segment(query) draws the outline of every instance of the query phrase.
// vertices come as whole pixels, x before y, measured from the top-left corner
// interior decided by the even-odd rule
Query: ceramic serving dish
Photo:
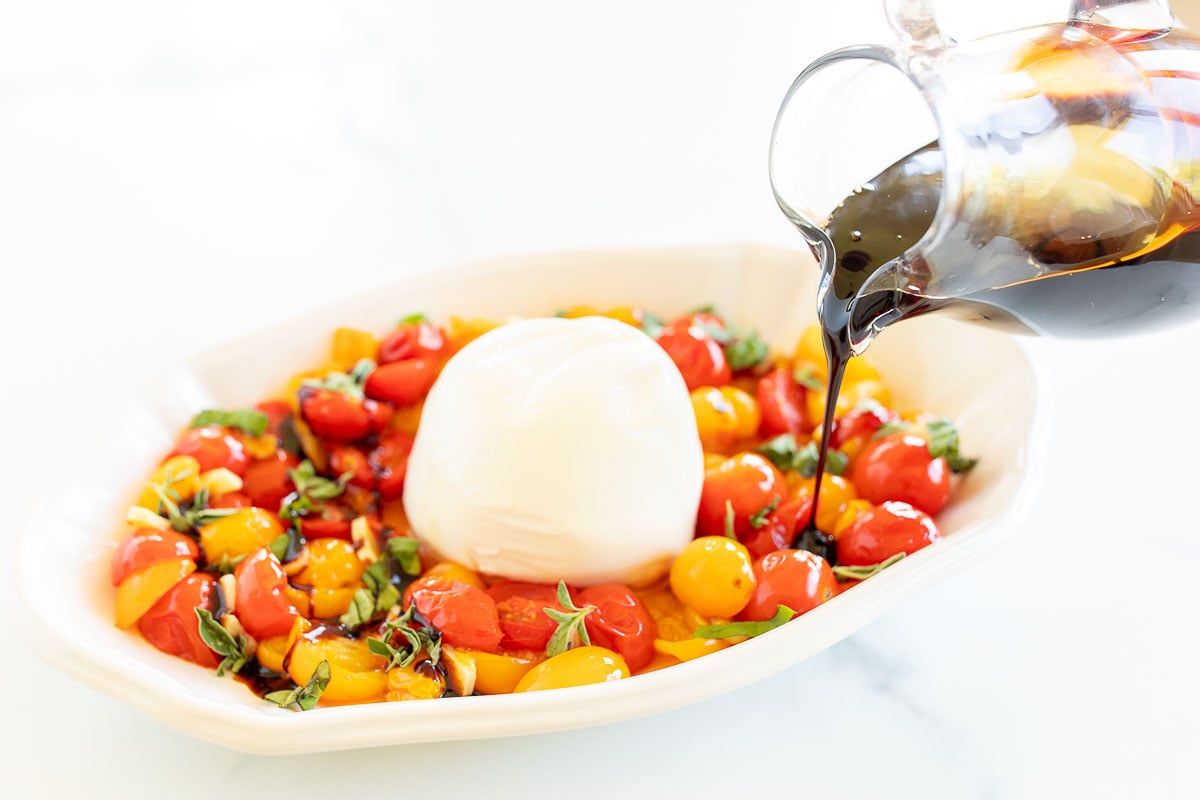
[[[332,305],[180,363],[148,386],[47,485],[55,488],[30,502],[12,565],[23,604],[24,634],[35,651],[52,665],[171,727],[233,748],[260,753],[288,753],[551,731],[647,715],[707,698],[778,672],[846,637],[905,598],[978,556],[1005,535],[1030,478],[1040,401],[1033,367],[1013,338],[936,317],[917,320],[887,331],[869,351],[891,385],[898,408],[926,407],[956,419],[969,452],[982,458],[939,519],[946,538],[775,631],[699,660],[616,683],[536,693],[327,708],[300,713],[279,709],[255,697],[244,685],[157,651],[136,634],[113,626],[114,591],[108,579],[111,549],[124,533],[124,511],[183,425],[201,408],[245,406],[274,393],[294,372],[323,361],[330,331],[341,324],[384,331],[402,314],[421,309],[432,317],[542,315],[576,304],[600,306],[639,304],[668,316],[711,302],[736,323],[755,325],[776,347],[790,348],[814,315],[817,268],[805,252],[750,246],[555,253],[502,259],[432,270]]]

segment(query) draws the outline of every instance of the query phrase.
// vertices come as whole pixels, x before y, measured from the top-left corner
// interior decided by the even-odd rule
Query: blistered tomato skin
[[[941,533],[930,516],[906,503],[890,500],[873,509],[860,513],[853,523],[838,537],[838,561],[840,565],[853,566],[868,566],[880,563],[901,552],[909,555],[941,538]]]
[[[118,547],[113,556],[111,573],[112,585],[117,587],[131,574],[162,560],[184,558],[195,560],[199,558],[199,550],[194,540],[172,530],[138,529],[128,536]]]
[[[514,688],[514,692],[537,691],[593,684],[623,679],[631,675],[630,669],[619,654],[598,646],[585,646],[572,649],[548,659],[529,670]]]
[[[654,643],[657,633],[657,627],[649,612],[638,597],[626,586],[619,584],[603,584],[586,588],[575,596],[576,605],[581,607],[590,605],[596,608],[585,617],[585,627],[593,644],[615,651],[625,660],[629,669],[636,672],[650,663],[654,656]]]
[[[350,473],[349,484],[368,490],[375,488],[375,477],[367,455],[363,450],[352,445],[338,444],[332,444],[327,447],[327,453],[329,461],[329,468],[332,474],[340,476],[346,473]]]
[[[385,500],[398,498],[402,496],[409,458],[415,438],[409,433],[394,431],[382,436],[378,444],[369,453],[368,462],[373,473],[380,496]]]
[[[249,459],[241,441],[219,426],[206,426],[187,431],[177,442],[170,456],[189,455],[196,458],[201,472],[219,468],[225,468],[242,477],[245,473]]]
[[[381,365],[368,376],[364,388],[366,395],[376,400],[385,401],[401,407],[414,404],[425,397],[437,378],[437,365],[433,361],[423,358],[414,358]]]
[[[796,383],[790,370],[783,368],[777,368],[765,376],[759,381],[756,392],[756,397],[761,413],[759,432],[763,439],[786,433],[801,434],[811,431],[812,425],[805,417],[805,388]]]
[[[252,461],[247,467],[242,490],[250,499],[253,505],[272,511],[278,511],[284,498],[296,489],[288,473],[300,465],[300,458],[284,450],[277,450],[274,455],[265,459]]]
[[[698,527],[701,535],[718,536],[725,534],[727,501],[734,511],[734,534],[741,537],[749,531],[751,517],[777,501],[782,502],[788,492],[783,477],[767,459],[756,453],[741,453],[725,461],[705,474],[698,516]]]
[[[214,604],[216,580],[208,573],[192,573],[177,583],[152,606],[138,621],[138,629],[146,639],[159,650],[207,668],[215,668],[222,659],[205,644],[199,633],[198,618],[195,611],[198,607],[212,612]]]
[[[316,435],[334,442],[345,443],[354,442],[367,436],[372,431],[372,416],[363,401],[346,393],[320,388],[305,387],[300,390],[300,405],[303,418]]]
[[[234,573],[237,587],[235,608],[237,617],[247,632],[256,639],[264,639],[273,636],[286,635],[291,629],[294,620],[298,613],[285,592],[287,585],[287,577],[278,561],[270,551],[264,548],[245,558],[236,568]]]
[[[801,615],[832,598],[837,592],[836,579],[828,562],[819,556],[804,550],[782,549],[768,554],[755,563],[756,588],[749,602],[739,615],[739,619],[761,621],[772,618],[780,604]]]
[[[763,525],[756,527],[752,526],[740,539],[749,552],[752,558],[756,560],[773,551],[790,547],[797,531],[808,525],[812,512],[812,500],[809,496],[788,499],[782,503],[777,509],[766,517]]]
[[[380,342],[376,355],[376,361],[381,365],[418,358],[437,359],[445,356],[448,349],[444,333],[438,328],[426,321],[402,324],[390,333]]]
[[[852,468],[851,477],[859,495],[874,503],[894,500],[908,503],[928,514],[935,514],[945,506],[950,494],[950,471],[944,458],[930,456],[927,442],[922,437],[897,432],[868,444],[858,456]]]
[[[453,646],[495,652],[503,638],[495,602],[483,590],[458,582],[448,583],[444,580],[430,582],[412,592],[411,598],[418,611],[429,621],[431,625],[442,633],[443,641]]]
[[[500,581],[487,589],[487,593],[495,602],[503,637],[500,647],[506,650],[544,651],[558,625],[545,612],[546,607],[564,611],[557,599],[557,587],[553,585],[518,581]]]

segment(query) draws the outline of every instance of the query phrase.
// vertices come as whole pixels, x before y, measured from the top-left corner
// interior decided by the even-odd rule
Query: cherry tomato
[[[859,496],[877,504],[889,500],[904,501],[931,515],[940,511],[950,497],[950,472],[944,457],[933,458],[929,453],[927,442],[919,436],[897,433],[872,442],[859,454],[852,468],[851,477]]]
[[[387,335],[379,344],[376,361],[381,365],[417,358],[431,358],[435,360],[444,356],[447,350],[447,343],[443,331],[427,321],[420,321],[413,323],[407,323],[400,326]]]
[[[657,342],[668,354],[680,370],[689,391],[704,386],[721,386],[732,382],[732,373],[721,345],[700,327],[695,325],[672,324],[664,327],[657,338]]]
[[[906,503],[897,501],[888,501],[873,509],[861,512],[854,522],[838,537],[838,563],[850,566],[868,566],[880,563],[901,552],[909,555],[941,538],[941,533],[930,516]]]
[[[449,582],[439,580],[430,582],[414,590],[411,595],[418,612],[424,616],[432,626],[441,632],[444,642],[455,647],[462,647],[492,652],[497,650],[503,638],[495,602],[482,590],[457,581]]]
[[[111,568],[112,585],[117,587],[131,574],[160,561],[171,559],[188,558],[194,560],[199,559],[199,550],[194,540],[172,530],[160,530],[149,528],[143,528],[136,530],[123,540],[114,553]]]
[[[795,533],[808,525],[812,514],[812,496],[800,496],[786,500],[773,512],[766,516],[765,524],[757,528],[751,527],[740,539],[749,552],[752,558],[756,560],[775,550],[790,548],[795,537]]]
[[[303,387],[300,391],[300,405],[303,418],[316,436],[336,442],[353,442],[366,436],[372,429],[372,416],[364,401],[350,394],[323,388]]]
[[[250,499],[254,506],[277,512],[286,496],[295,491],[295,487],[287,472],[299,466],[300,458],[280,448],[271,456],[265,459],[252,461],[247,467],[242,490]]]
[[[189,455],[196,458],[201,472],[219,468],[226,468],[240,476],[245,474],[249,458],[241,441],[221,427],[213,425],[187,430],[179,439],[168,457],[180,455]]]
[[[285,419],[292,414],[292,410],[287,402],[280,400],[260,402],[254,408],[267,416],[268,424],[265,433],[273,435],[277,435],[280,426]]]
[[[376,447],[372,449],[368,457],[369,463],[374,475],[380,495],[384,500],[397,498],[402,495],[409,456],[415,439],[411,434],[395,431],[383,436]]]
[[[326,450],[329,461],[329,471],[335,476],[340,476],[347,472],[351,473],[349,484],[369,490],[375,488],[375,476],[366,453],[360,448],[350,445],[332,443],[326,446]]]
[[[740,538],[750,530],[750,518],[777,500],[781,501],[787,494],[785,482],[778,470],[763,455],[747,452],[733,456],[705,474],[698,516],[698,525],[701,535],[718,536],[725,534],[726,502],[731,503],[734,513],[734,533]]]
[[[413,358],[380,365],[367,378],[364,389],[368,397],[401,406],[411,405],[422,399],[429,391],[437,377],[436,365],[432,360],[423,358]]]
[[[626,586],[619,584],[600,584],[583,589],[575,598],[577,606],[593,605],[597,608],[585,617],[585,626],[592,644],[617,652],[626,662],[630,670],[635,672],[649,664],[655,655],[654,642],[657,635],[657,627],[649,612],[638,597]]]
[[[287,577],[275,556],[266,548],[262,548],[242,560],[237,566],[234,573],[236,584],[235,614],[247,632],[256,639],[288,634],[298,613],[286,594]]]
[[[854,409],[836,420],[830,439],[830,445],[835,448],[841,450],[852,440],[864,444],[885,424],[900,419],[898,413],[881,405],[869,404]]]
[[[619,654],[598,646],[582,646],[565,651],[534,666],[519,680],[513,690],[517,693],[572,687],[624,679],[630,676],[630,669]]]
[[[669,583],[672,592],[679,601],[704,617],[731,618],[743,608],[753,593],[755,582],[750,555],[742,544],[724,536],[706,536],[691,540],[673,561],[669,575]]]
[[[500,648],[507,650],[544,651],[558,624],[543,611],[548,607],[564,611],[557,601],[557,587],[553,585],[514,581],[501,581],[488,588],[486,593],[495,601],[501,629],[504,635]]]
[[[805,388],[797,383],[788,369],[778,368],[765,375],[757,384],[756,397],[761,411],[760,435],[765,438],[787,433],[800,434],[811,431],[812,426],[805,417]]]
[[[763,556],[754,565],[754,573],[757,581],[753,595],[739,615],[740,619],[762,621],[773,617],[779,605],[783,605],[801,614],[832,598],[837,592],[836,579],[828,562],[820,556],[805,550],[780,549]]]
[[[300,530],[307,539],[332,538],[349,541],[352,537],[351,529],[353,520],[360,514],[338,499],[323,502],[309,511],[299,522]]]
[[[223,493],[212,498],[209,500],[209,508],[241,509],[253,506],[253,502],[247,494],[241,491]]]
[[[199,633],[199,624],[195,609],[213,610],[216,581],[211,575],[201,572],[195,572],[180,580],[139,619],[138,628],[147,641],[162,651],[207,668],[215,668],[222,659],[205,644]]]

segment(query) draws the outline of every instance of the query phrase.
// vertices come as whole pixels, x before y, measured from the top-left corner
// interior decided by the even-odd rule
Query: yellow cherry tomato
[[[839,538],[854,522],[860,515],[873,508],[873,504],[866,500],[862,499],[855,499],[848,502],[845,509],[839,514],[831,532],[835,540]]]
[[[718,387],[701,387],[691,392],[691,400],[700,439],[705,452],[729,455],[740,449],[740,445],[756,435],[762,415],[754,397],[745,391],[734,386]]]
[[[756,581],[749,552],[742,544],[730,538],[721,536],[707,536],[692,540],[680,553],[671,566],[669,580],[672,591],[681,602],[705,617],[731,618],[744,608],[755,590]]]
[[[298,638],[293,647],[287,666],[288,674],[301,687],[308,682],[322,660],[329,661],[331,678],[321,698],[321,704],[357,703],[383,700],[387,687],[387,679],[383,670],[386,660],[369,652],[365,639],[351,639],[336,637],[317,637],[307,634]]]
[[[196,562],[189,558],[178,558],[158,561],[126,577],[118,587],[116,602],[116,624],[122,628],[129,627],[135,623],[164,595],[177,583],[196,569]]]
[[[723,639],[706,639],[691,638],[679,641],[669,641],[657,638],[654,643],[655,650],[659,653],[671,656],[681,662],[695,659],[731,646],[731,642]]]
[[[159,488],[176,504],[186,502],[192,499],[200,486],[200,465],[195,457],[188,455],[179,455],[167,459],[157,468],[139,496],[136,505],[158,512],[161,499],[155,487]]]
[[[516,685],[513,692],[537,691],[600,683],[628,678],[631,673],[624,659],[618,654],[608,649],[596,646],[581,646],[547,659],[529,670]]]
[[[331,363],[341,370],[348,371],[362,359],[376,360],[379,340],[371,333],[351,328],[342,327],[336,329],[332,335],[331,350]]]
[[[483,651],[458,648],[457,653],[474,661],[476,670],[475,692],[481,694],[501,694],[512,693],[522,678],[536,665],[544,659],[543,655],[532,652],[490,653]]]
[[[441,698],[445,693],[445,678],[426,660],[420,660],[406,667],[395,667],[387,671],[387,689],[384,698],[390,702]]]
[[[444,561],[436,564],[422,573],[421,577],[440,577],[452,583],[457,581],[479,589],[487,589],[486,584],[478,573],[459,563],[450,561]]]
[[[261,508],[250,507],[241,509],[231,515],[217,519],[202,526],[199,530],[200,541],[207,560],[212,563],[247,555],[268,545],[285,531],[276,516]]]
[[[831,474],[827,472],[822,477],[820,494],[817,510],[817,528],[824,532],[832,533],[839,517],[849,503],[858,497],[852,483],[844,477]],[[795,498],[812,498],[815,482],[815,478],[807,478],[800,482],[795,491]]]

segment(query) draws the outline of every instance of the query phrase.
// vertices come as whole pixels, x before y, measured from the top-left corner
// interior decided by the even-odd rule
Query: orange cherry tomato
[[[491,652],[497,651],[503,638],[495,602],[482,590],[458,581],[448,582],[439,579],[430,581],[410,592],[412,600],[418,612],[424,616],[434,628],[441,632],[444,642],[455,647],[463,647]],[[414,582],[411,589],[420,582]]]
[[[241,561],[235,569],[236,588],[235,614],[245,629],[256,640],[288,634],[298,613],[286,594],[288,584],[287,577],[275,556],[266,548],[262,548]]]
[[[778,367],[759,380],[756,390],[756,398],[760,407],[761,419],[759,429],[761,437],[766,438],[786,433],[801,434],[811,431],[812,425],[805,417],[805,388],[795,382],[790,370]]]
[[[182,579],[163,595],[138,621],[138,628],[147,641],[162,651],[207,668],[215,668],[222,659],[205,644],[199,633],[199,625],[195,609],[200,608],[213,611],[216,581],[209,573],[195,572]]]
[[[197,460],[201,472],[219,468],[226,468],[241,477],[245,474],[249,460],[242,442],[221,426],[211,425],[185,431],[167,457],[182,455],[193,456]]]
[[[657,337],[657,342],[667,352],[682,374],[689,391],[704,386],[721,386],[732,382],[732,373],[721,345],[700,326],[680,323],[666,325]]]
[[[733,456],[705,474],[698,516],[698,526],[702,535],[719,536],[724,534],[728,501],[734,513],[734,532],[739,538],[751,530],[750,519],[774,503],[781,502],[787,495],[786,484],[778,469],[760,454],[745,452]]]
[[[927,442],[922,437],[897,432],[870,443],[858,454],[851,471],[851,479],[859,496],[877,504],[889,500],[906,502],[928,514],[935,514],[943,508],[950,496],[950,471],[944,458],[930,456]]]
[[[195,560],[199,559],[199,550],[194,540],[172,530],[161,530],[145,528],[136,530],[123,540],[114,553],[111,568],[112,586],[118,586],[131,574],[139,571],[158,561],[183,558]]]
[[[828,562],[818,555],[804,550],[780,549],[763,556],[753,566],[757,582],[750,600],[738,615],[739,619],[762,621],[773,617],[779,605],[783,605],[801,614],[832,598],[837,592],[836,579]]]
[[[941,538],[941,533],[930,516],[906,503],[895,501],[888,501],[873,509],[862,512],[849,527],[844,530],[837,540],[838,564],[852,566],[868,566],[880,563],[901,552],[909,555]]]
[[[251,500],[252,505],[275,512],[279,511],[284,498],[296,489],[287,472],[299,466],[300,458],[280,448],[272,457],[251,462],[247,467],[242,490]]]

